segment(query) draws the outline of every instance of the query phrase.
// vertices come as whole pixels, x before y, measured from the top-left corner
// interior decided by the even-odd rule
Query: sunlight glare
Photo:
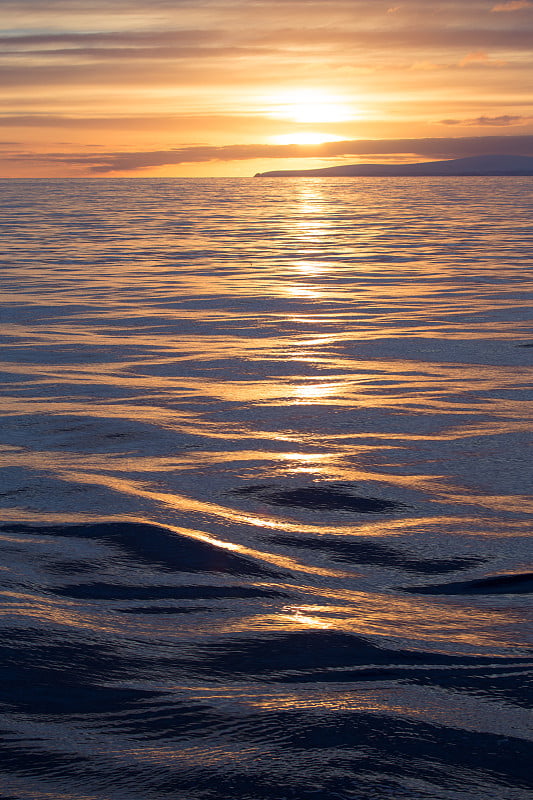
[[[298,89],[274,95],[266,101],[271,108],[270,115],[276,118],[287,119],[300,123],[334,123],[348,120],[353,117],[353,113],[348,104],[343,98],[324,90]]]
[[[339,141],[339,137],[318,132],[309,132],[302,131],[289,134],[278,135],[271,137],[272,141],[276,144],[283,145],[290,145],[292,144],[305,146],[306,145],[312,146],[334,141]]]

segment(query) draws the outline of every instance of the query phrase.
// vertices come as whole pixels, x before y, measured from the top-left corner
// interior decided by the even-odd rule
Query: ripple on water
[[[530,443],[530,180],[457,178],[413,180],[120,180],[3,182],[2,244],[10,267],[3,272],[0,528],[2,595],[0,626],[3,800],[33,800],[525,800],[530,797],[529,644],[527,624]]]

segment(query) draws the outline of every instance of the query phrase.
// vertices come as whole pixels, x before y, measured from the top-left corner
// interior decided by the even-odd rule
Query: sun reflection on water
[[[318,383],[314,382],[301,385],[296,385],[292,387],[293,396],[296,404],[321,404],[326,400],[331,401],[331,398],[342,395],[344,389],[350,385],[346,382],[340,383]]]
[[[324,611],[323,606],[302,605],[304,606],[293,607],[289,606],[285,607],[280,610],[279,619],[285,618],[287,622],[287,629],[329,629],[335,626],[323,617],[315,616],[308,612],[319,611]]]
[[[328,292],[327,282],[335,271],[334,264],[321,258],[323,244],[328,237],[334,234],[335,226],[334,218],[329,211],[327,195],[321,182],[315,181],[298,185],[295,201],[294,216],[289,220],[291,238],[296,255],[289,264],[290,273],[294,273],[301,277],[313,280],[312,284],[280,282],[280,289],[286,296],[319,301],[327,299],[331,289]]]
[[[310,288],[306,286],[297,284],[286,286],[284,292],[287,296],[292,297],[306,299],[318,299],[323,297],[323,293],[315,288]]]

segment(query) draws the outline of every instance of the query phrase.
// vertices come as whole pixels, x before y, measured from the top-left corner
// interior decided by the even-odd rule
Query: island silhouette
[[[497,155],[493,154],[419,163],[397,164],[375,164],[371,163],[346,165],[314,169],[279,170],[257,173],[254,177],[410,177],[425,176],[429,177],[448,176],[533,176],[533,157],[520,155]]]

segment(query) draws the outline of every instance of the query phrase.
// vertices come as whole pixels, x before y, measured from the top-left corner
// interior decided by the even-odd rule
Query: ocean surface
[[[525,800],[532,797],[533,735],[527,685],[531,669],[531,459],[533,211],[531,178],[106,180],[1,182],[2,346],[0,562],[1,800]]]

